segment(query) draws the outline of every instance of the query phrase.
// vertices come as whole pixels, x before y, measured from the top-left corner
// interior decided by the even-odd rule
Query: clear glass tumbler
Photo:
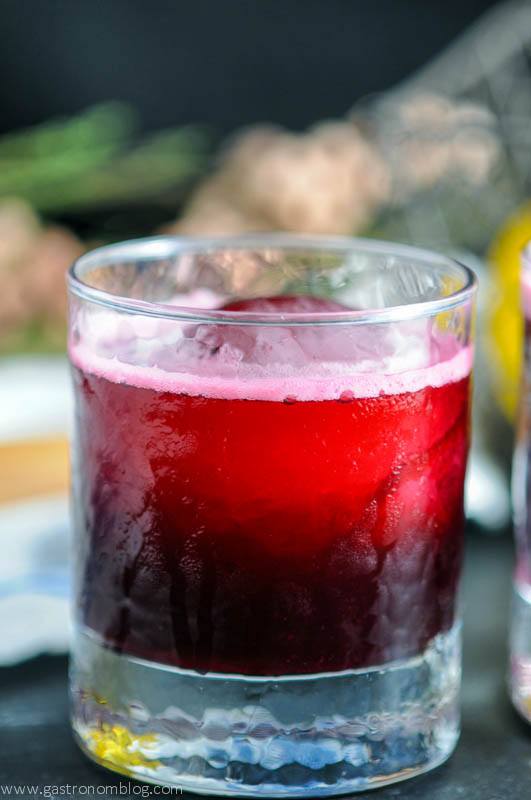
[[[276,796],[329,795],[390,783],[429,770],[450,756],[459,733],[460,629],[455,609],[463,534],[463,487],[469,435],[469,379],[472,359],[471,321],[476,279],[469,270],[448,258],[410,247],[361,240],[261,235],[222,239],[157,238],[100,248],[80,259],[71,270],[69,350],[77,398],[73,457],[76,578],[76,626],[71,663],[72,723],[81,748],[102,766],[149,781],[205,793]]]

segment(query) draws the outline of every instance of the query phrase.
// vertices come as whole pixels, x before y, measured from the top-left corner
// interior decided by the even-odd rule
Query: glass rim
[[[273,233],[191,237],[166,235],[134,239],[95,248],[74,261],[67,273],[68,292],[83,299],[118,312],[186,322],[228,324],[271,325],[363,324],[395,322],[430,316],[453,309],[471,299],[477,288],[477,278],[472,269],[456,259],[431,250],[411,245],[358,237]],[[450,268],[461,273],[464,285],[445,296],[384,307],[328,312],[258,312],[215,309],[203,309],[191,306],[148,301],[131,298],[93,287],[82,279],[91,268],[110,266],[125,260],[162,260],[180,255],[207,253],[226,250],[274,249],[275,247],[289,251],[352,252],[408,258]]]

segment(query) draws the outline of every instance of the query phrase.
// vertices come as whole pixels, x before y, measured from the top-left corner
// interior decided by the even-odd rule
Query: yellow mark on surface
[[[137,767],[155,768],[162,766],[160,761],[146,757],[142,751],[151,747],[156,744],[157,740],[155,734],[132,734],[125,726],[103,723],[100,729],[90,731],[85,740],[88,748],[98,761],[103,761],[130,775]]]

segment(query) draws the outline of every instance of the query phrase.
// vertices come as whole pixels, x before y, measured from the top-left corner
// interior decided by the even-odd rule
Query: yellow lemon
[[[531,201],[519,208],[505,223],[491,245],[488,256],[491,267],[492,281],[492,289],[487,311],[487,345],[495,395],[503,411],[510,420],[514,419],[517,404],[518,390],[522,356],[523,330],[520,297],[520,269],[522,248],[531,240]]]

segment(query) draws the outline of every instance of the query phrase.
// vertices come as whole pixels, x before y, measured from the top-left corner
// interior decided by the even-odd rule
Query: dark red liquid
[[[373,665],[419,653],[434,635],[449,628],[453,622],[455,593],[461,558],[463,487],[468,435],[468,379],[411,393],[363,399],[284,402],[204,398],[137,388],[76,370],[78,432],[76,458],[78,475],[77,506],[82,533],[78,556],[78,608],[81,621],[118,651],[190,669],[255,674],[312,673]]]

